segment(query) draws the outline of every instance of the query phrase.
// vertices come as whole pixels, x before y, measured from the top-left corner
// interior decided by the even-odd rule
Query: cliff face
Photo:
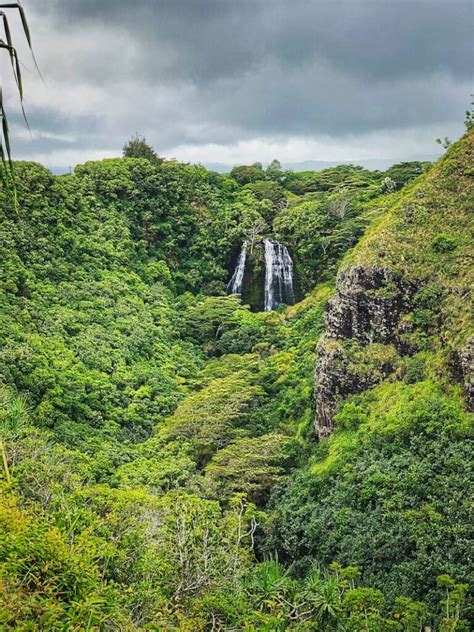
[[[335,295],[330,304],[326,320],[326,334],[328,338],[342,339],[351,338],[363,343],[370,343],[377,342],[385,344],[395,342],[394,333],[402,313],[409,307],[411,298],[416,287],[395,275],[385,268],[376,265],[367,267],[356,266],[341,275],[338,281]]]
[[[404,363],[416,354],[437,358],[431,365],[437,367],[431,377],[442,384],[459,382],[464,388],[467,408],[474,408],[474,340],[470,307],[470,293],[472,286],[472,248],[474,136],[474,128],[452,147],[433,169],[405,192],[383,218],[361,241],[347,259],[338,278],[335,295],[330,302],[326,317],[326,331],[319,343],[315,382],[316,414],[315,426],[319,439],[332,433],[337,406],[349,395],[361,392],[386,379],[397,379],[402,376]]]
[[[465,396],[468,404],[469,410],[474,410],[474,336],[469,339],[467,344],[461,352],[461,366]]]
[[[318,359],[316,369],[316,430],[320,439],[329,435],[333,428],[333,418],[338,402],[349,395],[366,390],[389,376],[397,366],[397,351],[403,347],[400,336],[403,331],[401,321],[403,314],[409,310],[416,286],[396,276],[388,270],[378,266],[356,266],[343,273],[339,278],[335,295],[330,302],[326,318],[326,332],[318,344]]]
[[[458,352],[453,353],[452,360],[452,369],[458,380],[462,383],[468,410],[474,411],[474,336],[471,336],[464,347]]]

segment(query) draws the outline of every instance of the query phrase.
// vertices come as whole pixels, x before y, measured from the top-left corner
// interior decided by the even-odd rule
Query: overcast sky
[[[463,117],[473,91],[473,1],[467,0],[24,0],[36,53],[45,83],[36,75],[17,28],[14,35],[29,73],[25,71],[26,107],[33,135],[32,139],[19,118],[17,99],[9,80],[8,59],[2,60],[2,72],[11,119],[14,157],[37,160],[53,168],[65,169],[87,160],[120,155],[123,144],[135,131],[144,135],[161,156],[194,162],[235,164],[279,158],[284,163],[308,160],[408,159],[440,152],[434,140],[438,136],[459,137],[463,129]]]

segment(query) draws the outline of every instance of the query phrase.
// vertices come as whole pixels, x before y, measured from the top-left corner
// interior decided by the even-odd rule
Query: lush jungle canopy
[[[384,173],[346,165],[319,172],[285,173],[277,162],[237,167],[228,175],[136,153],[129,142],[129,157],[87,163],[58,178],[36,163],[16,163],[18,206],[4,193],[0,206],[1,277],[0,282],[0,569],[2,630],[320,630],[373,631],[468,630],[474,615],[470,605],[472,519],[467,489],[472,477],[472,417],[468,411],[466,367],[472,360],[470,304],[474,137],[471,129],[436,165],[403,162]],[[225,292],[241,242],[271,235],[287,245],[294,259],[298,302],[271,312],[257,312]],[[322,410],[331,405],[330,437],[317,441],[315,399]],[[356,331],[355,323],[367,317],[365,310],[388,315],[370,335]],[[355,279],[370,279],[383,270],[384,282],[376,286]]]

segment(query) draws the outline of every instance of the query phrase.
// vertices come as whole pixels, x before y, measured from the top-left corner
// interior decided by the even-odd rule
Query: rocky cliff
[[[398,353],[403,347],[401,335],[404,331],[401,318],[410,308],[416,285],[396,276],[388,270],[378,266],[355,266],[342,273],[339,278],[335,295],[330,302],[326,317],[326,332],[318,344],[318,359],[316,369],[316,428],[319,439],[326,437],[333,430],[333,417],[338,403],[347,396],[368,389],[387,377],[396,369]]]
[[[315,424],[318,437],[322,439],[332,433],[337,406],[348,396],[365,390],[386,379],[399,379],[405,358],[418,354],[435,356],[440,383],[460,382],[464,389],[467,407],[474,408],[474,342],[470,293],[473,284],[472,259],[473,197],[474,129],[455,144],[431,171],[402,194],[394,206],[359,244],[346,260],[338,277],[335,294],[330,302],[326,316],[326,330],[319,342],[315,382],[316,416]]]

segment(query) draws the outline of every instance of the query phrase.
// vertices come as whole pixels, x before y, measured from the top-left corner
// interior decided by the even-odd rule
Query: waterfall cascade
[[[247,242],[244,242],[238,257],[234,272],[227,286],[228,294],[244,294],[244,301],[252,297],[249,304],[255,308],[258,305],[266,311],[274,310],[281,304],[291,305],[295,302],[293,282],[293,263],[286,246],[272,239],[265,239],[261,242],[258,242],[254,251],[253,259],[251,254],[249,262],[247,255]],[[261,302],[257,298],[260,292]],[[257,257],[255,260],[255,252],[257,252]]]
[[[264,304],[264,311],[270,311],[275,309],[281,304],[286,304],[290,305],[294,303],[293,274],[293,262],[286,246],[280,243],[269,239],[264,239],[265,259],[265,281]]]
[[[227,286],[228,294],[241,294],[242,290],[245,267],[246,260],[247,242],[244,242],[238,258],[236,267],[232,277]]]

